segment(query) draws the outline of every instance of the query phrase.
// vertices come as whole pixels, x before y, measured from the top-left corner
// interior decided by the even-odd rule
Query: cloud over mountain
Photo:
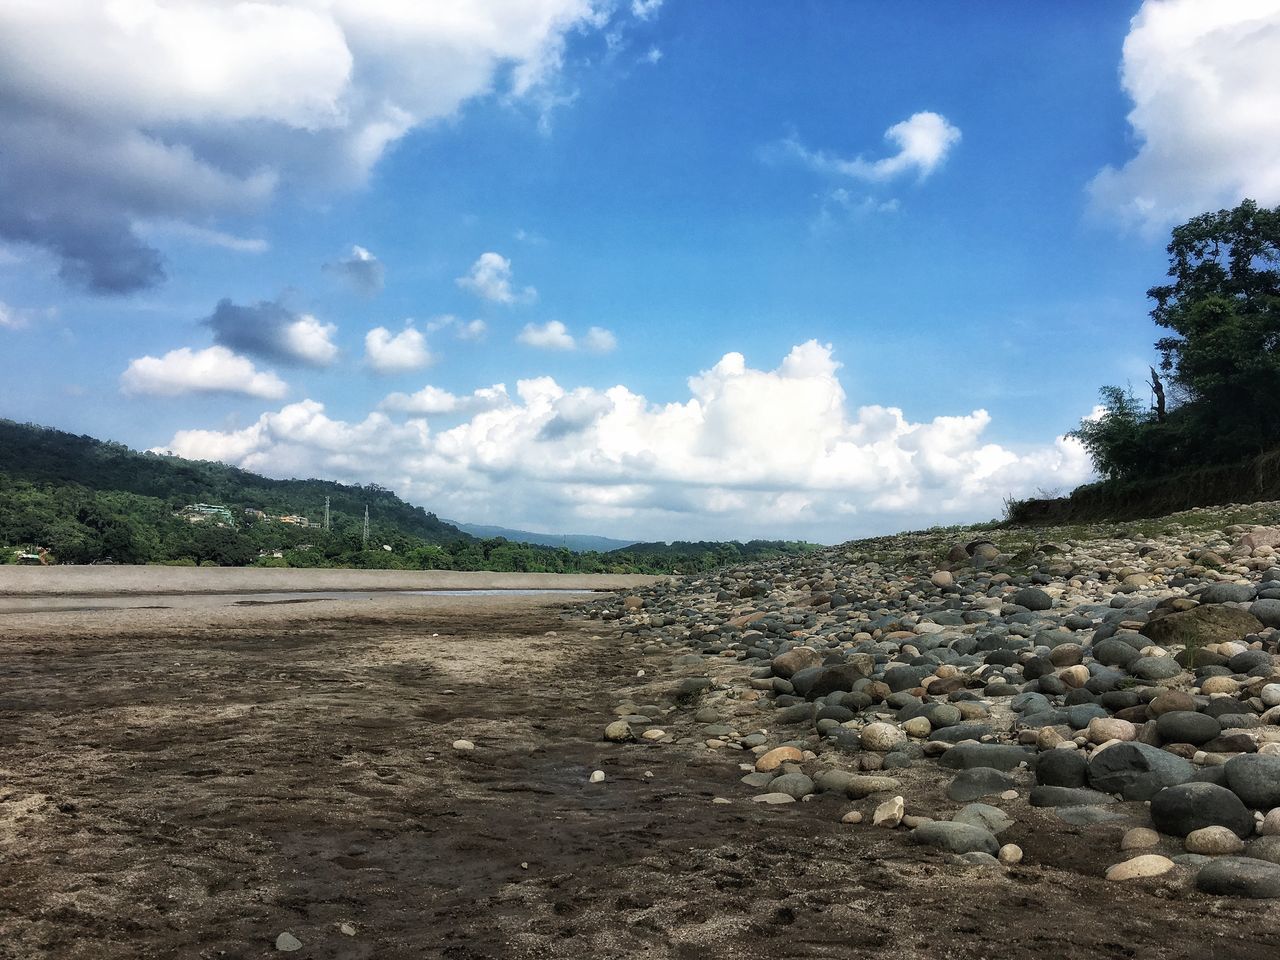
[[[278,301],[261,301],[252,305],[238,305],[224,298],[217,305],[212,315],[201,321],[212,330],[216,342],[233,350],[281,363],[318,367],[328,366],[337,359],[338,349],[331,339],[337,330],[336,325],[323,323],[312,315],[293,311]]]

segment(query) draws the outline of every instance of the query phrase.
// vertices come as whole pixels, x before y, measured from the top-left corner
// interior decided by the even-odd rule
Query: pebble
[[[889,828],[895,828],[900,824],[905,813],[904,797],[896,796],[880,804],[873,813],[872,822],[874,826]]]
[[[1120,848],[1123,851],[1148,848],[1156,846],[1160,843],[1160,836],[1157,831],[1143,827],[1136,827],[1127,831],[1122,838]]]
[[[353,937],[357,934],[357,930],[355,926],[346,922],[339,924],[339,931],[345,936]],[[526,863],[521,865],[527,867]]]
[[[1212,856],[1236,854],[1244,851],[1244,843],[1233,830],[1223,826],[1208,826],[1193,831],[1186,836],[1184,844],[1186,852]]]
[[[1022,848],[1014,844],[1006,844],[1001,846],[998,852],[997,857],[1000,862],[1006,865],[1013,865],[1021,862],[1024,854]]]
[[[302,944],[291,932],[282,932],[277,937],[275,941],[275,947],[278,951],[285,952],[293,952],[301,949]]]
[[[841,822],[847,824],[858,824],[862,823],[864,818],[862,813],[856,810],[852,810],[845,813],[841,818]]]
[[[1105,878],[1109,881],[1122,881],[1160,876],[1174,869],[1175,865],[1173,861],[1161,855],[1148,854],[1138,856],[1114,865],[1106,871]]]
[[[475,749],[475,745],[472,741],[464,739],[459,739],[452,742],[452,749],[459,751],[472,751]]]
[[[601,770],[595,770],[590,775],[589,782],[593,784],[603,782],[606,778],[605,773]]]
[[[755,765],[755,769],[760,772],[770,772],[779,768],[785,762],[800,762],[803,758],[803,754],[799,749],[789,746],[780,746],[765,753],[758,758]]]

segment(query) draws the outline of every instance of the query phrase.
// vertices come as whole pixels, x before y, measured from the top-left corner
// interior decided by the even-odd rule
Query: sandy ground
[[[441,571],[397,571],[385,570],[182,567],[109,565],[103,566],[24,566],[0,565],[0,598],[61,595],[98,596],[272,592],[497,589],[577,589],[600,590],[623,589],[652,583],[659,579],[651,576]]]
[[[565,621],[560,597],[388,597],[376,604],[293,605],[202,610],[76,612],[6,617],[0,666],[0,958],[263,958],[277,955],[276,936],[287,930],[302,942],[299,958],[654,958],[664,960],[819,958],[1274,958],[1280,951],[1280,911],[1270,904],[1204,898],[1179,877],[1118,886],[1101,880],[1125,824],[1074,828],[1017,800],[1006,805],[1019,824],[1003,837],[1025,848],[1025,863],[1007,871],[959,866],[898,832],[837,822],[852,805],[869,814],[875,803],[826,797],[774,809],[755,805],[737,779],[742,755],[690,745],[607,744],[599,736],[619,701],[660,702],[676,679],[702,668],[674,666],[671,656],[643,656],[600,623]],[[913,809],[948,813],[938,771],[911,770],[904,789]],[[692,708],[681,708],[662,722],[672,732],[697,737]],[[728,718],[744,706],[712,695]],[[457,737],[475,741],[475,751],[454,751]],[[743,668],[715,664],[718,676]]]

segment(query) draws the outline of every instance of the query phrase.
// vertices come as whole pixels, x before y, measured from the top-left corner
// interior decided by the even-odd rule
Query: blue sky
[[[475,522],[643,538],[799,536],[828,541],[928,523],[995,516],[1003,495],[1072,487],[1090,475],[1082,450],[1060,437],[1092,409],[1100,384],[1143,381],[1156,334],[1143,292],[1163,277],[1169,225],[1247,196],[1280,203],[1280,57],[1280,2],[1175,0],[1065,4],[452,0],[416,12],[382,2],[139,0],[113,6],[70,0],[54,12],[21,0],[0,15],[0,415],[284,475],[383,483],[442,515]]]

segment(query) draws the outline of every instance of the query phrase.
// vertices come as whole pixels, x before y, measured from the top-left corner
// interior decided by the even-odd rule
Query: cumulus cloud
[[[898,148],[896,154],[870,161],[861,155],[848,160],[821,150],[811,150],[794,137],[783,141],[780,148],[782,154],[799,160],[814,170],[869,182],[884,182],[908,173],[915,173],[922,179],[933,173],[943,162],[951,150],[961,139],[961,131],[940,114],[924,110],[914,114],[906,120],[893,125],[885,133],[885,139]]]
[[[320,367],[330,365],[337,359],[338,349],[331,339],[338,328],[333,324],[323,323],[312,315],[294,312],[279,301],[261,301],[252,305],[238,305],[224,298],[216,306],[212,315],[201,321],[213,331],[216,342],[233,350],[281,363]]]
[[[575,340],[561,321],[552,320],[542,325],[526,324],[517,338],[518,342],[535,348],[564,351],[574,350],[576,346]]]
[[[566,528],[571,524],[664,538],[786,536],[828,540],[916,525],[995,516],[1005,494],[1027,495],[1039,487],[1072,487],[1092,475],[1088,456],[1078,442],[1062,437],[1038,446],[1017,449],[985,439],[992,420],[985,410],[913,423],[898,409],[871,404],[850,411],[830,346],[811,341],[794,347],[774,370],[754,369],[736,352],[688,380],[689,396],[682,401],[656,405],[626,387],[566,389],[549,376],[519,381],[513,396],[499,385],[462,398],[434,387],[386,398],[381,409],[410,415],[398,425],[379,412],[359,424],[330,420],[314,401],[287,405],[239,431],[180,431],[169,446],[183,456],[213,457],[276,475],[304,474],[383,483],[431,509],[456,516]],[[460,412],[464,421],[432,432],[424,416]]]
[[[215,0],[103,2],[99,0],[9,0],[0,6],[0,209],[0,237],[53,251],[65,281],[101,293],[126,293],[157,283],[165,276],[162,255],[134,228],[135,221],[157,218],[206,225],[220,217],[259,211],[285,182],[316,190],[360,183],[390,145],[415,128],[453,115],[471,99],[495,93],[511,100],[547,101],[570,31],[601,28],[608,18],[598,0],[436,0],[424,4],[395,0],[276,0],[270,3]]]
[[[487,331],[487,325],[483,319],[474,319],[466,322],[455,316],[447,314],[433,318],[426,325],[427,332],[451,331],[455,338],[462,341],[478,341],[484,338]]]
[[[374,296],[382,291],[385,280],[385,265],[367,249],[358,245],[353,245],[350,255],[345,258],[325,264],[323,269],[341,277],[357,292],[367,296]]]
[[[656,16],[663,4],[664,0],[632,0],[631,7],[631,12],[637,19],[648,20]]]
[[[145,356],[132,360],[121,377],[122,392],[133,395],[172,396],[194,393],[212,393],[239,394],[266,399],[279,399],[287,393],[287,385],[271,371],[259,371],[250,360],[219,345],[196,351],[185,347],[168,352],[163,357]]]
[[[1206,3],[1199,0],[1147,0],[1135,15],[1123,48],[1122,85],[1134,104],[1127,118],[1138,143],[1137,154],[1120,167],[1103,167],[1088,187],[1092,208],[1152,233],[1204,211],[1233,206],[1246,196],[1268,205],[1280,204],[1280,56],[1280,0],[1246,0],[1230,3]]]
[[[400,373],[423,368],[431,363],[433,358],[423,334],[411,326],[394,335],[387,328],[379,326],[369,331],[365,337],[366,364],[376,372],[384,374]]]
[[[446,390],[428,384],[414,394],[394,393],[387,396],[379,405],[382,409],[403,413],[423,415],[432,415],[479,412],[507,405],[509,398],[505,384],[496,384],[490,387],[478,389],[468,396],[458,396]]]
[[[508,305],[520,302],[530,302],[536,299],[536,289],[530,286],[517,290],[512,287],[512,270],[510,260],[495,252],[484,252],[473,264],[467,274],[456,279],[457,285],[483,299]]]
[[[559,351],[570,351],[581,349],[595,353],[607,353],[616,349],[617,343],[616,336],[609,330],[596,326],[590,327],[585,335],[579,339],[574,337],[562,321],[553,320],[541,325],[527,323],[517,337],[518,342],[535,348]]]

